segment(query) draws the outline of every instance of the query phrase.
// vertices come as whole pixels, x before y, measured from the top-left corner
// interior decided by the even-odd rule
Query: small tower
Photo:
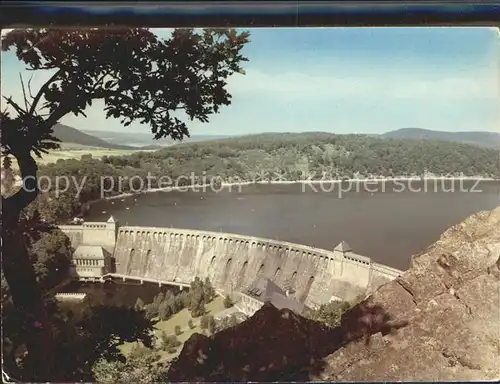
[[[347,242],[343,241],[337,245],[334,249],[334,252],[339,252],[345,255],[345,253],[353,251],[352,250],[352,249],[348,244]]]
[[[109,219],[107,220],[106,225],[106,230],[112,233],[114,235],[112,235],[114,239],[114,243],[116,243],[116,239],[118,234],[118,230],[119,224],[114,218],[112,215],[111,215]]]
[[[344,273],[344,268],[343,263],[346,257],[346,253],[352,251],[352,249],[347,242],[342,241],[335,247],[333,251],[334,259],[330,265],[331,269],[330,272],[332,276],[342,277]]]

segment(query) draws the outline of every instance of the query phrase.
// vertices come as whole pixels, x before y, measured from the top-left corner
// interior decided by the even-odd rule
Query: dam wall
[[[397,277],[402,272],[373,262],[369,258],[353,253],[345,244],[331,251],[298,244],[233,234],[193,230],[166,228],[125,226],[118,229],[114,254],[116,273],[126,275],[168,281],[191,282],[196,276],[203,278],[208,277],[216,288],[229,292],[244,289],[259,275],[263,275],[283,287],[292,288],[295,292],[295,296],[310,306],[315,306],[329,301],[333,298],[349,300],[360,294],[375,290],[381,285]],[[72,229],[67,232],[77,240],[81,237],[83,242],[88,238],[86,231],[92,231],[93,227],[83,227],[83,235],[76,235]],[[109,241],[108,236],[100,235],[102,239]]]

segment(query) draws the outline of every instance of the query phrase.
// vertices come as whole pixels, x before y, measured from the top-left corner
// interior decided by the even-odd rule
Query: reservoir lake
[[[426,180],[407,182],[381,182],[368,185],[340,184],[309,185],[297,184],[260,184],[226,187],[217,193],[207,188],[196,191],[159,191],[94,203],[85,219],[89,221],[106,221],[111,214],[121,225],[167,227],[204,230],[240,234],[297,243],[330,250],[342,241],[346,241],[356,253],[370,257],[377,262],[404,270],[408,268],[412,256],[426,249],[449,227],[482,210],[490,210],[500,205],[500,181]]]

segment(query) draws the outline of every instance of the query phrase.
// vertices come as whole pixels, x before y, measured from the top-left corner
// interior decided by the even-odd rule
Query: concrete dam
[[[203,279],[208,277],[217,289],[227,292],[241,291],[260,275],[267,277],[280,286],[290,288],[294,291],[297,299],[312,307],[337,299],[349,300],[362,293],[371,293],[383,284],[394,279],[404,272],[373,262],[370,258],[356,254],[344,241],[331,250],[320,249],[303,245],[235,234],[183,229],[150,227],[120,226],[111,218],[105,223],[86,222],[81,225],[72,225],[60,226],[60,229],[68,235],[74,248],[80,245],[98,245],[107,250],[112,256],[117,274],[161,281],[175,281],[189,284],[197,276]]]

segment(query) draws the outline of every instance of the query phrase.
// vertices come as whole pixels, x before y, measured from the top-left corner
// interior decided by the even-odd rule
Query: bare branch
[[[34,99],[34,97],[32,93],[31,87],[31,83],[33,76],[34,75],[32,75],[29,80],[28,83],[28,88],[29,94],[32,99]]]
[[[46,83],[42,85],[34,99],[31,108],[28,113],[31,115],[34,115],[37,106],[40,100],[43,95],[48,89],[49,85],[56,80],[58,76],[62,73],[62,69],[59,69]]]
[[[5,97],[4,95],[4,98],[7,102],[9,104],[20,114],[18,115],[24,115],[27,113],[25,109],[24,111],[12,98],[13,97]]]
[[[30,105],[27,99],[26,92],[22,75],[19,71],[19,75],[22,89],[23,95],[26,111],[30,108]]]

